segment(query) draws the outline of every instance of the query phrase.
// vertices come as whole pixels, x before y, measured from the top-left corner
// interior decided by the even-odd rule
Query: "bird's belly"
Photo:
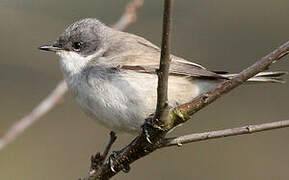
[[[85,113],[94,119],[101,124],[105,126],[114,131],[119,132],[123,131],[131,133],[135,133],[140,131],[140,128],[144,121],[146,114],[143,112],[146,112],[145,108],[141,100],[132,92],[129,94],[123,92],[122,88],[113,86],[109,83],[100,84],[97,88],[93,87],[93,88],[88,85],[84,86],[81,86],[81,89],[78,88],[75,96],[76,100],[80,105]]]
[[[157,76],[148,74],[138,73],[130,73],[128,72],[114,79],[99,81],[95,79],[90,83],[85,80],[81,81],[84,84],[75,86],[71,85],[70,88],[75,92],[74,94],[77,101],[85,112],[91,117],[112,130],[117,131],[122,131],[132,133],[139,132],[142,124],[143,124],[145,119],[150,115],[154,113],[156,107],[157,93]],[[193,82],[187,79],[179,77],[169,77],[169,84],[168,92],[169,98],[169,104],[173,106],[187,102],[198,95],[202,92],[199,87],[199,82]]]

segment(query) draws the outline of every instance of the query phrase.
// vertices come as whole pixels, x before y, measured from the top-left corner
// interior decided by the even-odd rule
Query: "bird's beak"
[[[45,45],[38,48],[38,49],[46,51],[57,52],[61,50],[62,50],[62,48],[51,45]]]

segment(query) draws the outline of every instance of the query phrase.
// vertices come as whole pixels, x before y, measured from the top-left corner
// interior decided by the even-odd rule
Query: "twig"
[[[167,129],[166,128],[169,123],[169,117],[168,96],[168,78],[169,74],[170,58],[170,35],[171,13],[171,8],[172,4],[171,0],[165,0],[164,4],[163,21],[162,43],[161,48],[161,53],[159,69],[157,71],[158,78],[157,95],[157,102],[156,111],[154,116],[154,120],[159,127],[160,125],[163,129]]]
[[[171,127],[172,128],[176,126],[189,120],[192,115],[206,106],[213,102],[220,97],[226,93],[227,93],[243,83],[244,82],[255,75],[269,68],[269,66],[279,60],[283,57],[289,53],[289,41],[288,41],[282,45],[278,48],[261,59],[231,79],[226,81],[220,85],[216,88],[210,91],[199,96],[188,103],[183,104],[175,108],[171,112],[171,116],[173,120]]]
[[[108,179],[116,174],[125,167],[129,167],[131,163],[140,158],[147,155],[151,152],[155,150],[154,145],[150,142],[156,142],[162,138],[166,131],[166,127],[168,123],[169,117],[168,99],[167,94],[168,82],[169,66],[170,62],[169,43],[169,39],[171,16],[171,0],[165,0],[164,7],[163,27],[161,55],[160,64],[159,70],[157,71],[158,77],[158,90],[156,114],[153,119],[152,123],[145,123],[144,127],[146,127],[141,135],[137,137],[126,147],[121,150],[119,155],[117,155],[113,161],[108,161],[101,167],[97,169],[86,178],[90,180],[95,179]],[[148,139],[148,134],[153,136]],[[154,139],[154,141],[150,140]]]
[[[27,129],[27,128],[38,120],[56,105],[59,101],[64,95],[67,91],[67,86],[64,80],[62,80],[50,94],[38,105],[32,110],[32,112],[27,115],[23,118],[16,122],[13,126],[9,128],[7,132],[1,137],[0,142],[0,150],[4,148],[7,144],[14,140],[18,135]],[[118,22],[114,25],[113,26],[115,29],[122,30],[126,28],[127,26],[136,21],[136,14],[138,9],[142,6],[143,2],[142,0],[132,0],[127,6],[125,11],[124,13]]]
[[[132,0],[126,7],[125,12],[118,21],[111,27],[118,30],[123,30],[130,24],[136,21],[137,17],[137,12],[139,8],[143,6],[143,0]]]
[[[159,145],[160,148],[172,146],[181,146],[181,145],[193,142],[203,141],[213,139],[226,137],[230,136],[234,136],[248,134],[260,132],[275,129],[289,127],[289,120],[284,120],[282,121],[273,122],[255,125],[249,125],[241,127],[227,129],[215,131],[206,132],[200,133],[196,133],[188,135],[183,136],[164,139],[164,140],[160,146]]]
[[[48,112],[50,110],[57,104],[58,104],[67,90],[67,86],[65,82],[66,81],[61,81],[51,93],[37,106],[33,109],[31,113],[26,116],[14,124],[0,140],[0,151],[6,145],[12,141],[21,133],[40,118],[42,116]]]

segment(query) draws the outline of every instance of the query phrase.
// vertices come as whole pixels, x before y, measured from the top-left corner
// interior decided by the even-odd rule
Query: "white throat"
[[[56,53],[60,57],[60,61],[59,61],[61,69],[65,76],[67,78],[76,74],[80,73],[82,70],[90,61],[92,59],[99,55],[99,53],[96,53],[85,57],[78,54],[78,53],[71,51],[60,51]]]

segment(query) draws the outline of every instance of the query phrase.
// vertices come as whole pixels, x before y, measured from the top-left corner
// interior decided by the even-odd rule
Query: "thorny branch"
[[[0,150],[4,148],[7,144],[11,142],[19,135],[44,115],[52,109],[55,105],[59,103],[68,89],[65,81],[63,79],[50,94],[38,105],[27,115],[18,121],[12,126],[8,129],[6,133],[1,137],[0,142]],[[136,15],[137,11],[143,4],[143,0],[132,0],[127,6],[125,11],[123,15],[121,17],[118,22],[117,21],[113,27],[114,28],[120,30],[124,30],[127,26],[136,21]]]

